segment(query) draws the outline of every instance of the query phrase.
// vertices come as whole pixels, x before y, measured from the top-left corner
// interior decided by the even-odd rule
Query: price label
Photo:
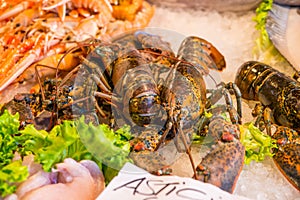
[[[240,196],[234,195],[224,191],[213,185],[192,179],[193,178],[186,178],[175,176],[156,176],[152,175],[138,167],[130,163],[126,163],[117,176],[112,180],[104,191],[100,195],[96,200],[109,200],[113,199],[130,200],[152,200],[156,199],[163,200],[233,200],[245,200],[250,199]]]

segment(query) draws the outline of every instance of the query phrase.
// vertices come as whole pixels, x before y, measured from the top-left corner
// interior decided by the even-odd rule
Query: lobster
[[[274,149],[274,154],[273,159],[280,170],[291,184],[300,190],[300,139],[299,135],[300,125],[300,83],[294,78],[286,75],[266,64],[255,61],[248,61],[241,66],[238,71],[236,77],[235,82],[242,92],[242,98],[249,100],[259,101],[259,102],[254,109],[253,114],[256,118],[255,126],[259,126],[262,131],[266,127],[266,132],[277,141],[278,149]],[[275,124],[277,128],[273,135],[271,129],[271,124]]]
[[[75,116],[73,111],[78,105],[73,99],[72,95],[74,80],[74,78],[69,80],[64,84],[64,79],[59,78],[57,79],[48,79],[50,78],[44,80],[42,84],[39,92],[31,93],[19,93],[14,96],[13,99],[3,104],[1,110],[1,114],[4,110],[8,110],[10,113],[14,114],[18,112],[20,117],[20,128],[22,128],[28,124],[34,124],[37,130],[43,129],[48,131],[52,129],[54,125],[59,124],[64,120],[74,119],[80,116]],[[81,113],[84,109],[84,106],[80,106]],[[97,122],[98,118],[95,118],[96,123]],[[80,103],[84,103],[83,99]],[[86,113],[87,117],[89,115]],[[89,105],[91,104],[85,103]]]
[[[218,94],[225,94],[227,104],[224,108],[229,111],[232,121],[237,124],[240,122],[241,112],[239,105],[238,112],[234,111],[230,97],[229,90],[239,94],[238,88],[231,85],[223,84],[216,93],[207,90],[203,76],[208,76],[209,69],[220,70],[225,69],[225,60],[221,53],[209,42],[199,37],[191,36],[184,39],[176,56],[169,42],[164,41],[160,36],[140,31],[135,31],[115,38],[111,43],[103,43],[96,47],[83,61],[77,77],[79,81],[75,81],[75,88],[82,88],[86,95],[95,96],[98,113],[103,113],[108,104],[111,108],[111,115],[101,117],[110,118],[112,128],[128,124],[132,126],[132,131],[135,135],[135,141],[133,141],[133,150],[130,156],[136,164],[154,173],[161,171],[171,172],[165,168],[169,164],[164,153],[188,152],[195,178],[198,174],[190,150],[192,139],[192,134],[204,126],[204,112],[210,110],[212,106],[218,99]],[[237,177],[242,168],[243,162],[243,153],[239,153],[241,148],[228,142],[223,144],[231,149],[237,147],[234,157],[241,162],[234,162],[233,167],[235,172],[231,174]],[[228,186],[223,188],[232,193],[235,180]],[[211,165],[225,164],[215,160]],[[74,99],[84,98],[80,92]],[[215,172],[212,168],[211,173],[223,173]],[[144,159],[146,165],[140,161]],[[206,177],[204,181],[211,180]],[[170,161],[175,161],[173,156]]]

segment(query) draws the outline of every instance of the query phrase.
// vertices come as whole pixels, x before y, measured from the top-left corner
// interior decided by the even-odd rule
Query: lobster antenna
[[[77,46],[75,46],[67,50],[64,54],[60,59],[58,62],[58,63],[55,69],[56,70],[55,73],[55,79],[58,80],[58,77],[59,67],[66,56],[71,53],[79,49],[81,47]],[[59,87],[57,86],[55,90],[55,97],[54,101],[56,101],[58,97],[58,93]],[[57,118],[56,120],[58,120],[58,113],[57,114],[58,111],[56,105],[56,103],[55,103],[53,108],[53,112],[56,112],[57,113],[56,118]],[[73,70],[72,71],[73,73]]]
[[[55,73],[55,79],[58,80],[58,72],[64,70],[60,70],[59,67],[64,59],[67,55],[80,49],[84,50],[81,48],[86,47],[95,46],[101,42],[101,41],[94,39],[96,40],[90,40],[90,42],[81,42],[83,43],[73,42],[77,45],[68,49],[60,59],[58,62],[57,66],[55,68],[56,72]],[[58,91],[61,86],[64,82],[64,80],[63,80],[60,85],[57,86],[55,92],[55,101],[57,100],[58,96]],[[72,74],[76,73],[78,71],[78,67],[74,67],[76,68],[72,70],[71,71],[69,74],[71,73]],[[53,111],[57,113],[58,111],[56,107],[54,105]],[[66,74],[66,81],[69,77],[68,74],[67,76]],[[58,119],[58,114],[56,116]],[[88,50],[87,53],[88,55]],[[55,105],[57,104],[53,104]]]
[[[209,73],[208,75],[214,83],[216,88],[218,86],[218,84],[212,75]]]

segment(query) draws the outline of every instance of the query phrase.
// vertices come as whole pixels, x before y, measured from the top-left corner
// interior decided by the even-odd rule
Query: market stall
[[[294,156],[292,165],[297,173],[290,180],[283,175],[272,158],[271,150],[276,140],[266,146],[264,142],[272,139],[268,136],[260,145],[258,154],[262,159],[252,158],[246,161],[249,151],[243,149],[245,145],[238,136],[230,136],[225,143],[235,141],[238,145],[231,149],[222,151],[224,158],[217,152],[212,160],[224,165],[224,171],[235,174],[230,186],[222,186],[223,178],[217,178],[216,184],[205,183],[208,177],[213,177],[213,171],[200,182],[191,178],[196,176],[195,169],[204,157],[215,150],[200,144],[199,136],[194,136],[196,120],[210,111],[204,108],[202,93],[207,89],[218,89],[218,83],[234,83],[241,66],[248,61],[264,62],[291,77],[300,68],[297,55],[300,39],[296,33],[300,24],[299,1],[279,1],[238,0],[225,2],[220,0],[208,1],[155,1],[90,1],[85,2],[65,1],[49,2],[17,1],[13,3],[3,0],[0,15],[1,58],[0,81],[0,101],[1,105],[0,128],[0,162],[0,199],[32,199],[41,197],[51,199],[56,198],[56,191],[63,191],[63,198],[76,199],[111,199],[111,195],[122,195],[122,199],[145,198],[166,199],[170,198],[187,199],[215,198],[299,200],[299,159],[299,134],[295,140],[295,147],[291,151]],[[246,123],[255,121],[252,112],[256,102],[242,100],[242,116],[238,130],[250,129]],[[158,114],[152,116],[151,110],[141,114],[137,108],[153,104]],[[230,117],[232,113],[222,113],[228,121],[220,121],[229,126],[235,123]],[[157,173],[168,174],[164,180],[152,175],[157,167]],[[152,186],[150,181],[165,184],[163,189]],[[208,69],[195,70],[194,66],[199,62]],[[222,97],[215,105],[226,105],[226,98]],[[201,58],[196,61],[185,58],[194,54]],[[236,96],[231,93],[234,109],[237,104]],[[143,102],[135,107],[130,107],[132,101]],[[171,134],[173,129],[181,130],[175,136]],[[142,92],[137,81],[148,90]],[[175,107],[176,95],[182,95]],[[225,159],[239,164],[231,166]],[[182,44],[184,40],[196,46]],[[191,70],[191,75],[186,75],[184,70]],[[166,89],[177,90],[175,95]],[[238,169],[234,172],[229,171],[230,167]],[[172,71],[174,66],[181,74]],[[170,123],[170,130],[163,122]],[[194,92],[194,86],[202,91]],[[243,153],[235,152],[241,147]],[[131,134],[127,125],[132,125]],[[189,142],[179,137],[194,140]],[[184,102],[178,110],[177,104]],[[212,139],[201,139],[209,143]],[[145,148],[148,152],[140,154]],[[196,112],[189,115],[184,112]],[[190,128],[189,122],[195,122]],[[183,89],[176,85],[182,84]],[[185,193],[188,187],[190,193]],[[184,132],[187,136],[180,136]]]

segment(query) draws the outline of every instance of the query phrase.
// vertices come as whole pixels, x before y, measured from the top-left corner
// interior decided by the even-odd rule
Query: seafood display
[[[222,12],[251,10],[261,2],[257,0],[243,1],[237,0],[225,2],[219,0],[190,2],[181,0],[160,2],[153,0],[128,0],[124,1],[102,0],[79,1],[75,0],[37,0],[19,1],[1,0],[0,16],[0,147],[3,153],[0,162],[0,192],[0,199],[54,199],[59,197],[66,199],[96,199],[127,161],[157,176],[183,176],[214,185],[227,192],[248,196],[248,184],[238,185],[243,173],[269,155],[272,171],[279,169],[278,173],[268,172],[276,177],[283,175],[281,180],[290,182],[292,192],[300,192],[300,160],[299,73],[290,77],[261,62],[251,61],[244,63],[239,69],[223,56],[232,51],[246,52],[247,47],[224,50],[227,45],[245,39],[225,37],[226,32],[233,32],[235,28],[230,18],[236,14],[231,13],[221,26],[213,27],[202,26],[195,28],[195,36],[180,35],[172,31],[158,28],[145,28],[153,17],[154,5],[165,6],[173,9],[195,7],[209,11],[215,20]],[[251,121],[243,124],[244,117],[245,103],[257,103],[252,112]],[[298,5],[298,1],[274,0],[274,11],[283,4]],[[214,41],[209,36],[210,29],[224,32],[223,36]],[[158,26],[166,10],[162,9],[154,26]],[[296,71],[296,61],[284,55],[293,66],[291,70]],[[226,82],[232,78],[232,70],[238,70],[234,81]],[[274,31],[272,17],[266,26]],[[234,55],[239,63],[248,59]],[[270,38],[276,46],[274,38],[271,32]],[[173,18],[172,12],[165,20]],[[262,194],[255,194],[259,200]],[[294,194],[282,194],[286,197]],[[283,18],[275,23],[282,23]],[[249,151],[255,152],[250,156]]]
[[[299,82],[291,77],[286,75],[263,63],[255,61],[248,61],[241,66],[236,76],[235,82],[242,92],[242,97],[247,100],[252,100],[261,102],[255,107],[254,116],[257,116],[256,125],[261,127],[261,129],[266,128],[266,132],[274,138],[276,139],[279,148],[274,150],[274,159],[280,169],[287,178],[296,188],[300,189],[300,172],[299,168],[300,164],[300,156],[299,130],[300,126],[299,121],[299,115],[300,109],[299,104],[300,86]],[[273,135],[271,129],[271,124],[276,124],[279,126]]]
[[[98,1],[38,1],[2,1],[0,13],[0,22],[1,26],[0,31],[1,48],[0,89],[2,91],[27,69],[30,65],[47,57],[65,52],[77,43],[90,39],[109,40],[109,38],[119,33],[138,28],[143,28],[148,24],[154,12],[154,8],[148,3],[142,0],[126,1],[117,1],[109,2],[108,0]]]

